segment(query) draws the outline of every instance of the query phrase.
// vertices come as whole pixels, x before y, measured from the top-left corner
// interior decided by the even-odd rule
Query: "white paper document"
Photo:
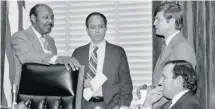
[[[97,90],[104,84],[107,79],[107,78],[103,73],[100,73],[96,74],[96,76],[92,79],[91,83],[93,88],[93,92],[90,87],[88,88],[84,88],[83,97],[88,101]]]

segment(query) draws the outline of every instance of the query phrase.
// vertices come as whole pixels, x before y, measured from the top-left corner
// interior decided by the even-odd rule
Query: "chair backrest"
[[[75,107],[79,107],[80,106],[77,106],[82,104],[83,87],[84,75],[84,66],[82,66],[80,70],[76,71],[66,70],[65,66],[61,64],[51,65],[46,65],[34,63],[27,63],[22,66],[22,69],[21,76],[17,100],[17,102],[30,100],[31,102],[31,109],[40,109],[42,105],[43,106],[46,106],[46,109],[56,109],[60,108],[65,109],[75,109]],[[77,99],[82,100],[76,102]],[[79,99],[77,95],[81,96],[81,99],[79,96]]]

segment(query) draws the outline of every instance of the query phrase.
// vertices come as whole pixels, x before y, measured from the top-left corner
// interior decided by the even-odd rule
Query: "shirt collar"
[[[168,37],[167,37],[165,41],[167,47],[168,45],[173,38],[175,35],[176,37],[176,33],[177,35],[180,31],[178,29],[177,31]]]
[[[42,35],[39,33],[38,32],[32,25],[32,28],[37,37],[40,39]],[[45,35],[44,34],[44,36],[45,36]]]
[[[180,92],[175,96],[173,97],[172,102],[172,106],[182,97],[185,93],[189,91],[190,90],[185,90]]]
[[[99,48],[104,48],[106,44],[106,41],[104,39],[102,42],[97,45],[96,45],[92,42],[90,43],[90,47],[92,50],[94,46],[97,46],[99,51]]]

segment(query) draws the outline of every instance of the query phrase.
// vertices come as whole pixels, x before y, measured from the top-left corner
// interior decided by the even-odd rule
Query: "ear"
[[[173,18],[169,19],[169,24],[174,25],[175,25],[175,21],[177,21]]]
[[[183,83],[184,81],[182,76],[179,76],[175,79],[177,79],[177,83],[175,84],[177,84],[183,88]]]
[[[34,24],[36,21],[36,16],[32,14],[30,17],[31,20]]]

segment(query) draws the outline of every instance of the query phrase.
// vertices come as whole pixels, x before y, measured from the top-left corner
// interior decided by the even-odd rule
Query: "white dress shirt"
[[[170,42],[174,37],[175,35],[176,37],[176,33],[177,35],[180,31],[178,29],[177,31],[168,37],[167,37],[165,41],[167,47]]]
[[[89,61],[91,56],[91,55],[94,49],[93,47],[96,46],[98,47],[97,54],[97,61],[98,59],[97,67],[96,71],[98,71],[95,73],[103,73],[103,67],[105,54],[106,48],[105,50],[106,46],[106,42],[104,39],[100,44],[96,45],[95,44],[91,42],[90,44],[89,57]],[[103,96],[102,91],[102,87],[101,87],[92,95],[95,96]]]
[[[32,28],[38,39],[40,43],[40,45],[41,45],[44,52],[45,53],[52,54],[51,51],[45,49],[45,48],[41,39],[42,37],[42,35],[36,31],[34,27],[32,25]],[[54,56],[53,56],[49,62],[49,63],[54,64],[55,64],[55,60],[56,61],[58,56],[56,55]],[[46,37],[45,34],[44,37]],[[48,46],[49,46],[49,45],[48,44]]]

